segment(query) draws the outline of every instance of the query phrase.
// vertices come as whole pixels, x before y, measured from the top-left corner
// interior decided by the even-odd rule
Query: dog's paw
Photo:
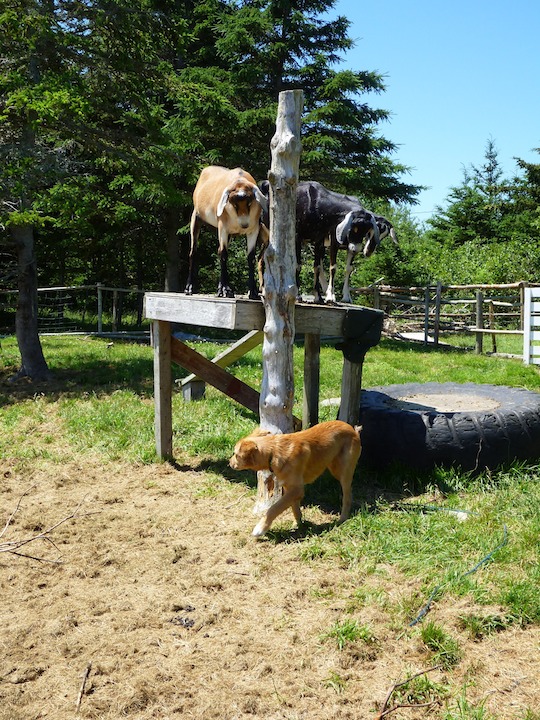
[[[263,525],[260,523],[255,526],[255,527],[252,532],[252,536],[257,538],[261,538],[262,537],[266,534],[266,530]]]

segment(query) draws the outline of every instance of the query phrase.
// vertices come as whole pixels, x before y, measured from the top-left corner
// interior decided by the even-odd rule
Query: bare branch
[[[31,487],[21,495],[15,508],[8,518],[4,527],[0,534],[0,538],[2,538],[12,521],[14,517],[20,508],[23,499],[27,495],[35,488],[35,485]]]
[[[82,700],[84,693],[87,680],[91,671],[92,666],[92,662],[89,662],[84,673],[76,704],[76,714],[79,713]]]
[[[406,679],[395,683],[389,691],[386,698],[381,711],[375,716],[373,720],[380,720],[399,709],[412,707],[421,708],[429,707],[437,703],[437,700],[416,704],[398,704],[388,709],[388,705],[392,696],[397,689],[407,684],[412,680],[442,667],[438,665],[418,672]]]
[[[0,542],[0,553],[6,552],[12,554],[41,562],[60,563],[60,559],[54,560],[39,556],[31,555],[20,551],[20,549],[29,544],[39,540],[51,544],[55,549],[59,551],[58,547],[49,536],[58,527],[72,519],[100,513],[98,511],[81,513],[80,509],[85,499],[83,498],[72,513],[58,521],[43,531],[24,539],[18,540]],[[16,507],[10,515],[0,536],[2,538],[12,522],[14,517],[19,510],[23,499],[34,488],[30,488],[20,497]]]

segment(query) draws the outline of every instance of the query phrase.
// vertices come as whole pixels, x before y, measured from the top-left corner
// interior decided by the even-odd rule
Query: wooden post
[[[494,303],[493,299],[490,299],[488,304],[489,316],[489,325],[491,329],[495,329],[495,320],[494,307]],[[492,335],[492,352],[497,354],[497,342],[496,335],[494,332]]]
[[[363,362],[352,362],[344,357],[341,390],[341,401],[337,419],[344,421],[354,426],[358,423],[358,419],[360,410],[361,390]]]
[[[320,361],[320,335],[316,333],[305,333],[304,358],[304,395],[303,406],[302,427],[305,429],[318,423],[319,399]]]
[[[116,288],[113,292],[113,296],[112,319],[112,332],[116,332],[118,329],[118,323],[119,303],[118,305],[119,297],[118,291]]]
[[[264,287],[262,297],[265,313],[264,338],[262,351],[263,365],[260,399],[260,426],[273,433],[287,433],[293,430],[294,377],[293,372],[294,310],[297,293],[296,280],[295,224],[296,216],[296,196],[301,148],[300,134],[303,93],[299,90],[280,92],[275,134],[271,142],[272,163],[268,177],[270,184],[270,236],[265,258]],[[254,512],[263,512],[281,496],[271,473],[260,471],[258,475],[258,497]]]
[[[152,336],[154,353],[155,432],[156,448],[158,455],[161,459],[172,459],[172,382],[171,351],[171,332],[170,323],[165,321],[152,321]]]
[[[98,308],[97,310],[98,314],[97,323],[97,329],[98,333],[102,333],[103,329],[103,299],[101,283],[97,283],[97,304]]]
[[[528,285],[527,281],[523,281],[519,283],[519,291],[520,313],[520,329],[524,331],[525,329],[526,315],[524,310],[525,304],[525,299],[526,289]]]
[[[442,282],[438,280],[436,288],[435,310],[434,325],[434,346],[438,347],[440,328],[440,311],[442,295]]]
[[[425,302],[424,323],[424,345],[427,346],[429,342],[429,317],[430,295],[430,287],[426,285],[425,292],[425,297],[424,304]]]
[[[482,291],[478,290],[476,294],[476,328],[480,330],[484,328],[483,313],[483,295]],[[483,332],[476,332],[476,341],[475,350],[476,354],[482,354],[483,348]]]

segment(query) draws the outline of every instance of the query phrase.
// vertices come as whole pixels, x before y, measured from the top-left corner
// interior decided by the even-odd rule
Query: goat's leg
[[[229,238],[227,230],[223,223],[219,220],[218,225],[218,231],[219,247],[218,252],[220,260],[220,277],[218,285],[217,294],[218,297],[234,297],[234,293],[229,284],[228,263],[228,242]]]
[[[356,254],[349,250],[347,257],[347,262],[345,272],[345,276],[343,288],[342,299],[343,302],[350,303],[352,302],[350,293],[350,289],[349,282],[352,271],[352,266],[354,258]]]
[[[297,301],[300,302],[302,301],[301,285],[301,280],[300,276],[301,272],[302,257],[301,256],[302,246],[302,242],[297,236],[295,245],[296,255],[296,270],[295,277],[296,275],[297,297]]]
[[[335,279],[337,263],[337,243],[335,240],[331,240],[330,247],[330,259],[329,282],[326,293],[325,300],[327,303],[336,304],[335,287]]]
[[[321,262],[319,266],[319,281],[321,286],[322,292],[326,294],[326,293],[328,289],[328,281],[324,267],[323,263]]]
[[[264,257],[269,241],[269,231],[265,224],[261,222],[258,237],[258,242],[260,249],[257,260],[257,264],[259,287],[259,293],[263,293],[264,281]]]
[[[324,255],[324,241],[315,241],[314,248],[314,285],[313,289],[314,295],[314,303],[323,303],[322,294],[322,288],[320,282],[320,268],[322,264],[322,260]]]
[[[248,262],[248,287],[249,299],[259,299],[259,294],[255,279],[256,251],[256,244],[259,233],[259,229],[257,229],[254,234],[247,236],[247,248],[248,252],[247,256]]]
[[[218,285],[217,296],[220,297],[226,297],[233,298],[235,294],[229,284],[228,265],[228,247],[224,247],[219,250],[220,262],[220,277]]]
[[[325,271],[324,266],[324,254],[319,265],[319,279],[322,290],[322,292],[326,294],[328,287],[328,282]],[[326,253],[326,248],[331,246],[331,237],[327,236],[324,241],[324,247]]]
[[[196,252],[198,240],[200,233],[202,222],[198,216],[196,211],[194,210],[192,214],[190,228],[191,243],[190,248],[188,277],[186,282],[185,291],[185,295],[191,295],[196,291],[197,279],[196,256]]]

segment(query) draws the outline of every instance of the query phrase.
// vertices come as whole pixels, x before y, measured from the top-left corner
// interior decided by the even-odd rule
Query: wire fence
[[[144,291],[139,289],[113,288],[98,284],[92,285],[38,288],[38,329],[41,334],[97,333],[102,334],[130,333],[137,334],[148,332],[148,325],[143,316]],[[15,333],[15,320],[18,298],[17,290],[0,290],[0,335],[7,336]]]

